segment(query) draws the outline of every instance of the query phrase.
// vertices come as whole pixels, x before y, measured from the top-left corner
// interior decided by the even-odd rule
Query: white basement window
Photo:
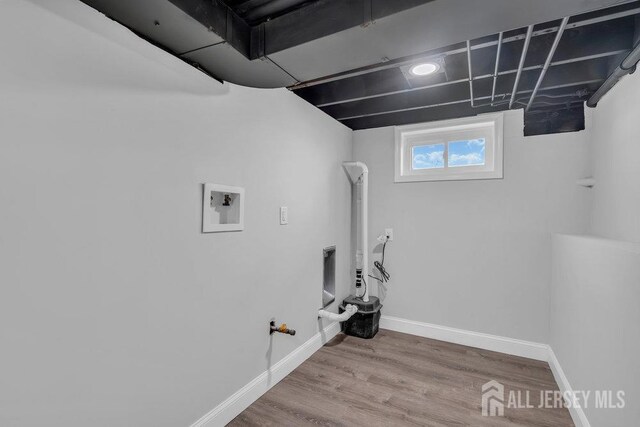
[[[488,114],[474,117],[413,125],[396,127],[395,134],[395,182],[489,179],[503,178],[503,114],[499,114]]]

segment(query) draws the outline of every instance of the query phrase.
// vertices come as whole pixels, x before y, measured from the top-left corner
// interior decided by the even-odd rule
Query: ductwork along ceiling
[[[640,37],[640,1],[600,0],[539,0],[527,2],[508,0],[163,0],[81,0],[151,42],[218,79],[242,85],[265,88],[286,87],[352,129],[361,129],[469,116],[487,112],[525,108],[525,133],[529,135],[580,130],[584,127],[584,104],[600,87],[609,88],[620,75],[636,68],[617,68],[623,63],[636,62]],[[423,61],[439,65],[437,73],[422,77],[414,76],[407,70]],[[595,104],[603,89],[589,103]]]

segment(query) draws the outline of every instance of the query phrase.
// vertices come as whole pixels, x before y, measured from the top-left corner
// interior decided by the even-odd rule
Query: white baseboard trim
[[[549,346],[549,357],[548,362],[559,388],[562,393],[573,393],[573,389],[563,371],[559,362],[552,349]],[[574,407],[568,404],[570,414],[576,427],[590,427],[590,424],[582,407]]]
[[[303,344],[239,390],[197,421],[190,427],[221,427],[226,425],[261,396],[290,373],[318,350],[328,341],[337,335],[341,331],[339,322],[334,322],[308,340]]]
[[[423,337],[539,360],[548,362],[561,392],[574,392],[553,351],[548,345],[459,329],[409,320],[390,316],[382,316],[380,322],[381,328]],[[302,345],[239,390],[193,424],[190,427],[220,427],[224,426],[290,373],[340,332],[340,324],[335,322],[316,334]],[[578,427],[591,427],[582,408],[570,407],[569,411],[574,423]]]
[[[547,362],[549,353],[549,345],[487,334],[420,322],[389,316],[382,316],[380,323],[381,328],[423,337],[504,353],[533,359]]]

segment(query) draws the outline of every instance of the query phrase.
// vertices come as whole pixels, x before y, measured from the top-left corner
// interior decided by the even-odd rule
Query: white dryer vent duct
[[[361,297],[363,302],[369,302],[369,298],[370,286],[367,285],[368,273],[368,168],[363,162],[345,162],[343,165],[356,189],[357,195],[357,207],[359,214],[359,226],[357,230],[356,265],[356,296]]]

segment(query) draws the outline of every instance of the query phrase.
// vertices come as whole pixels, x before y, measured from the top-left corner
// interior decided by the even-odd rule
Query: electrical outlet
[[[389,241],[393,241],[394,237],[393,236],[393,230],[394,229],[389,228],[385,229],[385,234],[388,240]]]
[[[288,223],[288,207],[280,207],[280,225],[287,225]]]

